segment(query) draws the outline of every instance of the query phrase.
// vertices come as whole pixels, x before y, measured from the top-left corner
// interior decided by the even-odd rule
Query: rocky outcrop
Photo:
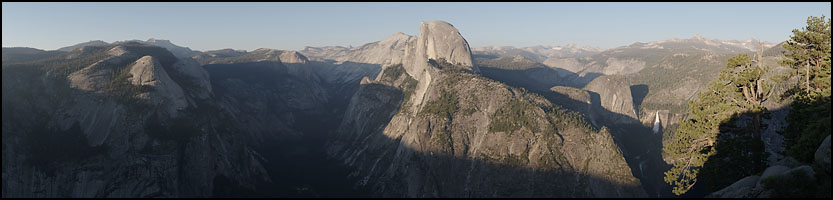
[[[313,68],[319,76],[325,82],[336,85],[356,85],[363,77],[376,78],[383,67],[397,64],[401,64],[405,46],[415,37],[398,32],[380,41],[370,43],[357,47],[307,47],[299,52],[311,59],[309,66]],[[345,88],[338,88],[339,92]],[[355,91],[354,89],[346,89],[348,90]]]
[[[602,76],[595,79],[585,86],[584,89],[591,91],[599,95],[601,107],[608,111],[616,113],[610,116],[605,116],[606,119],[613,123],[618,124],[639,123],[636,111],[634,106],[633,99],[630,88],[631,85],[624,76]]]
[[[830,136],[828,136],[816,151],[816,159],[812,165],[802,165],[791,168],[787,166],[780,165],[776,165],[769,167],[763,172],[761,176],[752,176],[746,177],[719,191],[710,194],[706,197],[721,198],[760,198],[783,197],[813,197],[816,187],[827,187],[830,185],[821,185],[830,182]],[[827,180],[816,180],[820,177],[829,179]],[[782,185],[785,183],[790,183],[794,185]],[[790,193],[796,191],[804,191],[795,193]],[[817,176],[816,173],[823,173]]]
[[[331,61],[335,64],[341,64],[350,62],[354,63],[375,64],[382,66],[387,66],[401,63],[404,52],[405,45],[415,37],[398,32],[380,41],[369,43],[355,48],[335,47],[307,47],[299,53],[308,56],[315,60],[322,61]]]
[[[438,60],[443,59],[448,63],[461,65],[469,67],[473,71],[479,71],[477,67],[472,65],[472,60],[471,51],[469,45],[456,28],[446,22],[440,21],[433,21],[429,22],[421,22],[420,31],[416,38],[408,43],[402,63],[408,74],[420,81],[424,79],[424,74],[429,68],[428,59]]]
[[[229,115],[204,99],[199,102],[190,94],[207,93],[205,97],[212,96],[209,87],[183,87],[179,84],[207,82],[200,74],[206,71],[177,59],[163,48],[126,43],[106,47],[105,51],[93,51],[81,56],[82,60],[93,60],[77,68],[45,63],[53,69],[68,70],[69,84],[61,77],[53,77],[61,71],[40,72],[23,76],[26,72],[3,67],[3,197],[211,197],[215,178],[222,176],[245,188],[269,179],[250,143],[246,142],[245,134],[228,134],[230,124],[224,116]],[[134,96],[128,86],[150,87]],[[48,149],[33,149],[33,144],[44,144]],[[27,109],[27,114],[13,110],[18,107]],[[143,107],[140,102],[152,102]],[[9,98],[21,94],[23,98]],[[137,102],[131,97],[139,97]]]
[[[191,58],[180,58],[177,62],[173,64],[172,69],[176,70],[176,72],[184,76],[183,85],[190,86],[186,92],[192,96],[201,99],[205,99],[209,97],[212,93],[212,87],[210,82],[210,78],[208,72],[195,60]]]
[[[271,61],[280,61],[280,58],[283,51],[278,50],[276,49],[264,48],[260,48],[250,52],[243,56],[240,57],[242,58],[246,58],[242,60],[235,60],[232,62],[237,62],[246,61],[250,62]]]
[[[103,93],[106,85],[111,83],[111,79],[118,78],[112,76],[119,72],[120,68],[127,63],[129,76],[127,81],[136,86],[147,86],[151,91],[136,95],[141,99],[147,100],[150,104],[164,104],[165,110],[172,115],[188,106],[183,89],[178,83],[171,79],[169,73],[158,60],[150,56],[144,56],[140,58],[138,54],[131,52],[123,46],[115,46],[106,51],[108,57],[78,71],[71,73],[68,77],[73,88],[99,93]],[[186,77],[180,83],[189,83],[196,86],[192,91],[198,97],[205,98],[210,94],[211,89],[206,72],[191,60],[178,60],[171,68],[173,73],[182,74]]]
[[[586,67],[582,63],[582,58],[548,58],[541,63],[552,68],[558,68],[566,70],[571,73],[578,73]],[[560,73],[559,75],[563,77],[569,75],[569,73]]]
[[[829,173],[831,170],[831,148],[830,135],[828,135],[817,150],[814,155],[815,161],[814,161],[821,169],[826,171]]]
[[[385,196],[430,197],[629,197],[645,195],[637,179],[632,176],[622,154],[607,131],[596,132],[567,125],[556,130],[553,123],[559,119],[550,121],[542,107],[552,106],[545,99],[526,96],[522,91],[473,75],[439,73],[432,85],[426,105],[422,110],[412,110],[408,100],[400,100],[403,96],[414,95],[415,86],[405,87],[410,77],[405,73],[392,82],[367,81],[355,95],[337,135],[331,142],[328,152],[348,164],[358,169],[357,175],[363,180],[359,184]],[[533,124],[516,130],[506,131],[492,131],[507,108],[514,104],[529,105],[521,111]],[[452,101],[457,108],[448,118],[428,114],[449,96],[448,92],[455,94]]]
[[[303,55],[296,51],[282,51],[279,56],[280,62],[287,66],[288,73],[289,73],[298,77],[301,77],[307,80],[315,82],[320,84],[321,81],[314,68],[310,65],[310,61]]]
[[[432,74],[436,74],[436,67],[432,66],[431,62],[441,61],[460,66],[474,72],[479,72],[478,66],[473,66],[471,52],[469,45],[456,28],[447,22],[439,21],[432,21],[430,22],[421,22],[420,30],[418,36],[413,40],[409,42],[405,49],[405,54],[403,57],[402,64],[406,72],[412,77],[418,81],[418,83],[415,93],[409,101],[414,102],[412,109],[417,109],[421,106],[429,85],[432,81]]]
[[[766,180],[783,179],[790,179],[795,177],[795,174],[803,174],[803,176],[811,179],[802,181],[815,182],[815,175],[812,167],[805,165],[790,169],[790,168],[784,166],[776,165],[766,169],[761,176],[749,176],[742,179],[725,188],[713,193],[707,195],[707,198],[772,198],[773,192],[771,189],[766,189],[765,184]],[[777,186],[768,186],[771,187],[790,187],[792,186],[779,185]]]
[[[646,65],[645,61],[637,59],[618,59],[614,57],[611,57],[606,60],[606,66],[601,72],[604,74],[630,74],[635,73],[643,69]]]
[[[287,64],[307,64],[308,60],[307,58],[296,51],[282,51],[279,57],[282,63]]]
[[[595,131],[580,122],[561,124],[570,114],[559,116],[553,112],[564,112],[555,108],[546,99],[480,76],[465,62],[471,55],[458,54],[460,49],[468,49],[465,41],[453,27],[444,22],[423,23],[419,36],[408,45],[401,65],[385,67],[376,80],[363,79],[360,90],[354,94],[341,125],[328,144],[327,153],[356,168],[355,175],[361,180],[356,185],[368,188],[381,196],[404,197],[632,197],[645,195],[637,179],[633,177],[621,152],[606,129]],[[449,46],[449,44],[460,44],[466,47]],[[577,121],[581,116],[572,116]]]
[[[86,91],[101,92],[101,90],[115,72],[118,69],[112,66],[123,62],[128,59],[134,58],[136,55],[130,53],[121,46],[111,47],[106,53],[110,56],[102,60],[96,62],[91,65],[71,73],[68,77],[71,83],[71,87]]]
[[[592,100],[592,96],[590,92],[586,90],[570,87],[560,86],[556,86],[549,89],[551,91],[557,94],[552,97],[553,102],[557,102],[559,105],[564,106],[569,109],[575,111],[579,112],[585,115],[590,121],[594,125],[598,125],[597,119],[595,119],[601,115],[597,113],[600,109],[597,101],[594,105]]]
[[[349,127],[354,130],[345,130],[356,133],[371,133],[376,131],[371,128],[384,126],[387,121],[394,115],[399,107],[398,101],[400,103],[403,97],[402,92],[393,87],[387,86],[365,77],[361,82],[361,87],[351,99],[346,111],[341,127],[345,128]]]
[[[130,76],[127,80],[132,84],[138,86],[147,86],[152,91],[138,94],[139,98],[148,100],[150,104],[163,106],[167,113],[174,115],[176,114],[178,110],[184,109],[188,105],[182,88],[173,81],[159,62],[159,61],[150,56],[143,56],[143,57],[135,61],[130,68]]]

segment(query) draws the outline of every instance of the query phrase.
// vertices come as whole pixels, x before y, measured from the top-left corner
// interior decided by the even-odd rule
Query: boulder
[[[821,167],[821,169],[825,170],[826,172],[830,173],[831,169],[831,146],[830,142],[831,138],[829,134],[824,140],[818,149],[816,150],[815,155],[815,164]]]
[[[767,168],[763,173],[761,176],[761,179],[764,179],[773,176],[779,175],[786,171],[790,170],[791,169],[785,166],[775,165],[777,166],[772,166]]]
[[[763,184],[763,181],[769,179],[790,179],[794,178],[792,174],[795,173],[802,173],[809,177],[809,180],[800,180],[802,181],[815,182],[815,170],[809,165],[804,165],[790,169],[786,166],[776,165],[777,166],[772,166],[766,169],[761,176],[748,176],[716,192],[710,194],[705,197],[712,198],[770,198],[774,194],[775,190],[767,190]],[[793,186],[785,186],[789,188]]]
[[[799,173],[803,173],[812,179],[815,179],[815,172],[811,166],[809,165],[803,165],[789,170],[783,173],[782,175],[790,175],[790,174],[798,172]]]
[[[757,184],[760,179],[760,176],[749,176],[740,180],[725,188],[711,194],[706,197],[713,198],[749,198],[751,193],[755,188]]]

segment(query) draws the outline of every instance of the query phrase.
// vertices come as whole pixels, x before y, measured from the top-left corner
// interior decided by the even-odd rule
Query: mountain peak
[[[173,44],[169,41],[171,40],[157,39],[153,38],[149,38],[147,41],[147,42],[152,43],[162,43]]]
[[[704,37],[699,34],[695,34],[692,38],[692,39],[701,40],[708,40],[708,39]]]
[[[305,56],[296,51],[282,51],[279,57],[282,63],[292,63],[305,64],[309,61],[308,60]]]
[[[88,46],[102,46],[110,44],[101,40],[92,40],[90,41],[81,43],[66,47],[63,47],[56,50],[61,51],[69,52],[74,50],[80,48]]]
[[[438,26],[436,25],[445,26],[449,26],[453,28],[455,27],[451,24],[447,22],[439,20],[433,20],[435,21],[431,21],[427,22],[423,21],[422,20],[421,25],[429,24],[428,25]],[[456,28],[455,29],[456,31]]]
[[[162,47],[168,50],[176,56],[182,58],[186,57],[190,57],[193,55],[197,54],[198,52],[191,49],[187,47],[177,46],[179,45],[174,44],[169,40],[151,38],[145,41],[138,40],[134,40],[140,43],[152,45]]]
[[[401,42],[403,43],[408,41],[412,36],[405,34],[401,32],[397,32],[386,38],[381,41],[380,40],[380,44],[390,44],[395,45]]]
[[[257,48],[259,49],[254,49],[256,50],[252,51],[252,53],[259,52],[270,52],[274,51],[274,49],[266,48]]]
[[[425,22],[421,22],[420,31],[417,37],[418,41],[418,51],[424,51],[427,59],[433,59],[437,60],[441,58],[452,64],[459,64],[472,67],[476,71],[480,71],[473,66],[471,56],[471,50],[467,41],[463,38],[458,29],[449,23],[444,21],[434,20],[436,21]]]

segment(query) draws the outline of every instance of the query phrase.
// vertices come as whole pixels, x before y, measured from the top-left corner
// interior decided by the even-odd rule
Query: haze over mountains
[[[725,41],[695,36],[688,39],[672,39],[604,49],[577,46],[487,47],[471,49],[463,31],[445,21],[420,22],[417,36],[397,32],[382,40],[355,47],[307,47],[299,51],[263,48],[252,51],[228,49],[197,51],[161,39],[133,40],[110,43],[95,40],[51,51],[24,48],[3,48],[3,197],[227,197],[231,196],[326,197],[338,196],[373,197],[668,197],[671,191],[662,178],[671,163],[662,155],[663,129],[676,126],[686,115],[687,102],[726,65],[728,56],[778,48],[775,44],[756,41]],[[781,162],[781,136],[773,128],[764,133],[772,162]],[[764,62],[773,64],[773,71],[783,70],[770,55]],[[785,119],[783,113],[774,115],[772,122]],[[782,94],[788,86],[773,86]],[[773,111],[787,103],[772,103]]]

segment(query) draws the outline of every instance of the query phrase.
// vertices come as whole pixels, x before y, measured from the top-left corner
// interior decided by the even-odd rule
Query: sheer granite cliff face
[[[400,32],[398,32],[380,41],[373,42],[357,47],[350,48],[337,46],[319,47],[307,47],[299,53],[309,57],[309,64],[324,81],[329,83],[343,85],[356,85],[361,81],[362,77],[376,77],[382,67],[400,63],[404,54],[404,49],[408,42],[416,38]]]
[[[353,175],[362,178],[357,185],[369,188],[379,196],[412,197],[637,197],[646,195],[638,180],[631,175],[631,171],[607,129],[594,130],[577,114],[568,112],[541,97],[480,76],[472,65],[468,46],[453,26],[443,22],[422,23],[420,35],[407,46],[402,64],[385,67],[376,80],[362,79],[360,88],[352,98],[339,129],[329,142],[328,153],[357,169]]]
[[[131,84],[138,86],[148,86],[153,91],[143,93],[136,95],[140,98],[150,100],[149,104],[162,104],[163,102],[167,102],[166,108],[168,113],[175,113],[179,110],[184,109],[187,105],[183,91],[168,75],[163,68],[159,61],[151,56],[143,56],[132,64],[129,72],[131,76],[128,80]]]
[[[456,28],[446,22],[440,21],[433,21],[429,22],[421,22],[420,30],[418,35],[415,40],[411,41],[405,49],[405,54],[402,61],[409,75],[419,80],[422,78],[421,73],[429,69],[428,59],[438,60],[445,59],[448,63],[465,66],[475,72],[479,71],[477,67],[472,65],[472,61],[471,50],[467,42],[462,36]]]
[[[436,75],[438,69],[430,66],[441,59],[453,65],[463,66],[464,70],[475,72],[480,72],[477,67],[472,65],[472,59],[470,47],[459,31],[450,24],[442,21],[432,21],[430,22],[421,22],[419,34],[415,39],[409,42],[405,49],[405,53],[401,62],[406,72],[418,82],[415,94],[408,100],[414,102],[411,109],[419,109],[424,101],[425,94],[432,80],[432,75]]]
[[[631,85],[624,76],[618,75],[608,75],[604,76],[600,76],[589,83],[583,89],[594,92],[599,95],[599,100],[602,108],[608,111],[618,114],[617,116],[604,116],[612,124],[635,124],[639,123],[636,108],[635,110],[632,94],[630,87]]]
[[[212,195],[214,179],[219,176],[225,177],[244,187],[251,187],[254,183],[268,179],[257,155],[248,139],[234,127],[224,126],[227,113],[211,102],[213,94],[207,72],[193,61],[175,57],[165,49],[133,43],[124,43],[100,47],[85,47],[87,52],[72,58],[65,58],[33,65],[3,65],[3,197],[203,197]]]

